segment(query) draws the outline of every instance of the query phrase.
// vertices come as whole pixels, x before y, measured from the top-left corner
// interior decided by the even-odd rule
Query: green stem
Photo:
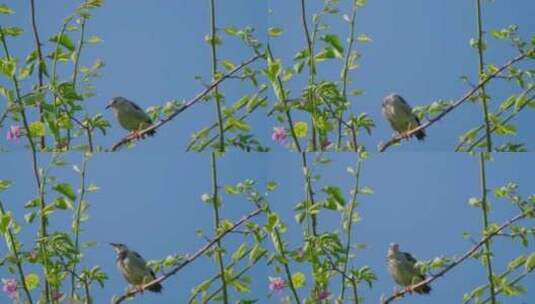
[[[486,182],[485,159],[485,153],[481,152],[480,155],[480,170],[481,188],[482,198],[481,205],[483,221],[483,232],[487,231],[489,223],[488,220],[488,212],[487,191]],[[495,291],[493,279],[493,272],[491,258],[491,252],[490,239],[487,239],[484,243],[485,252],[484,254],[485,258],[485,262],[489,284],[489,288],[492,301],[492,304],[496,303]]]
[[[80,179],[81,177],[80,186],[80,193],[79,202],[76,208],[75,212],[75,216],[73,221],[73,225],[75,237],[75,249],[77,253],[80,250],[79,241],[81,217],[84,203],[84,199],[86,191],[86,169],[87,159],[85,154],[84,156],[80,173]],[[70,291],[71,299],[74,295],[75,289],[76,269],[77,263],[75,261],[72,267],[71,278],[71,293]]]
[[[215,8],[215,0],[210,0],[210,9],[211,31],[211,49],[212,71],[213,79],[215,82],[217,75],[217,63],[216,40],[217,40]],[[217,115],[219,130],[219,151],[224,153],[225,147],[223,117],[222,113],[221,104],[221,97],[219,94],[218,85],[214,89],[214,95],[216,102],[216,107]]]
[[[8,226],[7,230],[6,237],[5,235],[7,246],[11,252],[14,257],[17,268],[19,275],[19,279],[21,283],[27,299],[30,304],[34,304],[29,290],[26,283],[24,271],[22,265],[17,248],[17,246],[12,230]],[[1,214],[6,214],[4,209],[3,204],[0,200],[0,208]]]
[[[288,102],[285,90],[283,84],[282,80],[279,75],[278,77],[277,75],[277,83],[279,88],[281,100],[279,101],[285,105],[285,110],[284,110],[288,124],[290,132],[297,150],[298,152],[302,152],[300,144],[295,132],[293,120],[290,112],[290,108],[288,106]],[[273,60],[273,57],[271,49],[269,44],[268,42],[267,49],[267,53],[269,57],[270,60]]]
[[[476,0],[477,4],[477,29],[478,37],[477,35],[478,43],[478,55],[479,59],[478,74],[478,78],[481,82],[481,78],[484,72],[484,53],[482,21],[481,6],[481,0]],[[488,107],[488,100],[484,84],[481,88],[481,99],[484,116],[485,127],[486,131],[487,147],[487,152],[492,152],[492,145],[491,130],[489,118]]]
[[[344,65],[342,75],[342,93],[345,101],[347,102],[347,90],[348,82],[349,66],[349,62],[354,42],[354,38],[356,14],[358,6],[357,5],[357,1],[352,1],[352,13],[350,21],[350,34],[348,39],[347,48],[347,52],[344,61]],[[341,150],[342,135],[343,113],[341,113],[339,119],[338,123],[337,150]],[[356,141],[356,135],[352,128],[351,130],[354,140],[354,146],[355,152],[357,148],[355,143]]]
[[[344,262],[343,268],[341,294],[340,298],[343,304],[345,293],[345,275],[347,275],[349,256],[351,246],[352,236],[353,212],[356,207],[357,203],[357,197],[359,189],[360,179],[361,166],[361,162],[359,159],[357,163],[357,168],[355,178],[355,182],[349,211],[347,215],[347,233]],[[355,294],[357,293],[357,286],[355,285],[353,289]],[[359,296],[355,295],[355,303],[358,304],[358,297]]]
[[[41,44],[37,27],[36,21],[34,0],[30,0],[30,10],[31,24],[34,38],[37,52],[38,62],[38,91],[42,91],[44,82],[43,79],[44,72],[46,68],[42,53]],[[41,100],[38,105],[39,111],[39,118],[41,123],[44,123],[43,108],[42,103],[43,105],[44,100]],[[46,148],[45,138],[43,135],[40,139],[41,148],[42,150]]]
[[[216,157],[215,152],[212,152],[211,155],[212,182],[213,189],[213,205],[215,228],[215,233],[218,234],[218,230],[220,227],[220,222],[219,207],[220,201],[218,195],[217,169],[216,164]],[[216,258],[219,268],[220,275],[223,291],[223,303],[227,304],[229,303],[225,271],[222,254],[221,240],[217,240],[217,245],[215,249],[216,253]]]
[[[314,113],[316,110],[314,94],[312,87],[314,83],[314,77],[316,72],[315,68],[315,64],[313,50],[313,45],[310,33],[308,28],[307,19],[306,13],[305,0],[300,0],[301,20],[305,36],[306,46],[308,51],[309,65],[309,76],[308,83],[310,90],[308,90],[307,98],[307,102],[310,104],[314,103]],[[317,141],[316,136],[317,132],[314,120],[314,115],[311,119],[312,130],[311,134],[312,151],[317,151]]]
[[[315,214],[310,214],[309,212],[312,206],[315,204],[314,199],[314,194],[312,186],[310,168],[308,167],[306,153],[302,151],[301,155],[302,161],[302,166],[305,179],[305,191],[306,201],[305,199],[306,204],[305,208],[306,208],[307,219],[310,221],[309,226],[308,233],[314,235],[312,236],[317,236],[317,218]]]
[[[31,137],[31,134],[23,102],[22,102],[19,84],[15,74],[13,74],[12,79],[15,89],[17,100],[20,110],[22,120],[25,131],[25,135],[29,143],[31,151],[32,161],[32,166],[36,185],[39,191],[39,195],[41,207],[41,211],[40,216],[41,220],[40,237],[42,238],[42,242],[46,242],[47,233],[46,229],[47,223],[46,216],[43,211],[45,206],[44,199],[44,191],[39,172],[37,156],[37,149]],[[3,48],[7,59],[11,62],[11,58],[4,35],[0,35],[0,39],[2,42]],[[45,292],[47,303],[50,303],[49,290],[49,282],[45,278]],[[45,244],[41,243],[41,250],[47,260]],[[0,32],[4,31],[0,25]],[[46,266],[44,272],[46,278]]]

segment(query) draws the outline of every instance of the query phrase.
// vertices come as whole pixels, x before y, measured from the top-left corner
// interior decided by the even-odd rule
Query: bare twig
[[[411,290],[415,290],[423,286],[431,283],[441,277],[448,272],[463,262],[470,257],[483,246],[486,242],[506,228],[514,223],[527,217],[528,215],[531,216],[535,215],[535,208],[531,209],[519,214],[505,222],[496,229],[484,237],[475,245],[462,256],[456,259],[454,262],[447,266],[435,275],[431,276],[426,279],[403,290],[395,293],[386,299],[382,300],[382,304],[387,304],[392,302],[399,298],[403,297],[407,293]]]
[[[415,128],[403,134],[405,136],[397,135],[393,137],[385,143],[379,146],[379,152],[384,152],[388,147],[401,141],[403,138],[412,136],[412,135],[421,130],[424,130],[438,121],[450,112],[462,104],[480,90],[482,86],[483,86],[492,79],[511,66],[519,62],[529,56],[533,56],[535,53],[535,49],[531,49],[526,52],[519,55],[508,62],[499,68],[493,73],[489,75],[476,86],[467,93],[466,94],[436,116],[430,119],[426,122]]]
[[[178,115],[195,104],[213,90],[214,90],[216,86],[246,66],[252,63],[258,59],[263,57],[263,54],[258,54],[244,62],[229,72],[213,82],[204,90],[192,99],[188,101],[178,109],[166,118],[161,120],[157,123],[145,129],[138,132],[141,137],[150,131],[155,130],[166,124],[173,119]],[[111,151],[115,151],[124,144],[128,143],[133,140],[133,137],[126,136],[118,142],[112,146]]]
[[[118,304],[122,302],[126,299],[135,295],[148,288],[154,285],[162,282],[166,280],[170,277],[174,275],[182,269],[203,255],[216,244],[220,240],[226,235],[230,232],[235,230],[241,225],[262,212],[262,209],[259,208],[244,216],[240,220],[236,222],[230,227],[226,230],[222,232],[213,239],[208,243],[195,252],[192,256],[187,258],[184,262],[174,268],[169,272],[142,286],[142,288],[129,291],[115,300],[114,303]]]

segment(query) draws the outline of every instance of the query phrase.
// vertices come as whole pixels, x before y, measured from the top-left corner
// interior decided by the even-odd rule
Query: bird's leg
[[[405,292],[410,293],[408,294],[412,294],[414,291],[412,287],[413,286],[409,286],[405,288]]]
[[[410,138],[409,133],[408,135],[408,131],[404,132],[400,132],[399,135],[401,138],[402,139],[409,140]]]

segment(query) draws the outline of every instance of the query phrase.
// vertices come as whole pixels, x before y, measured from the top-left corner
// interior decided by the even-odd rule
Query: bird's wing
[[[137,263],[145,265],[146,263],[146,262],[142,256],[138,253],[134,251],[131,251],[131,252]]]
[[[152,121],[149,115],[140,107],[136,104],[132,102],[131,101],[132,110],[132,114],[136,116],[139,120],[143,121],[149,124],[152,124]]]
[[[400,100],[399,109],[403,111],[407,116],[412,116],[416,118],[416,120],[418,120],[414,114],[413,114],[411,106],[400,96],[399,99]]]
[[[409,262],[414,265],[415,263],[416,265],[417,261],[411,254],[406,252],[402,252],[402,253]]]

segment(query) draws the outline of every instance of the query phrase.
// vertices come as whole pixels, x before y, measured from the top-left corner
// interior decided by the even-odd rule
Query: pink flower
[[[320,300],[328,300],[326,299],[330,296],[330,292],[326,290],[325,290],[321,292],[320,291],[318,298]]]
[[[64,294],[58,291],[57,291],[53,293],[52,296],[52,300],[54,301],[58,301],[62,298]]]
[[[17,285],[17,281],[14,279],[3,279],[3,284],[4,284],[2,289],[4,293],[6,293],[9,298],[12,299],[16,299],[18,298]]]
[[[6,136],[7,140],[14,140],[18,139],[21,135],[21,128],[18,126],[11,126],[9,131],[8,132]]]
[[[285,282],[282,278],[278,277],[272,278],[274,277],[269,277],[270,282],[269,287],[270,291],[277,294],[280,294],[285,287]]]
[[[279,144],[283,144],[287,136],[286,131],[283,127],[274,127],[273,130],[272,136],[272,140],[278,143]]]

